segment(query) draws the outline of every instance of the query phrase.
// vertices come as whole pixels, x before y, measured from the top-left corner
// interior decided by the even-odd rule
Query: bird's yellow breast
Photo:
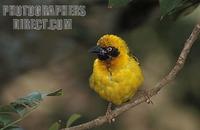
[[[103,62],[98,59],[95,60],[93,67],[93,72],[90,78],[90,87],[98,93],[104,99],[117,105],[119,105],[131,99],[136,92],[140,85],[142,84],[143,80],[143,76],[142,72],[138,63],[135,59],[128,55],[120,55],[117,59],[112,61],[110,66],[106,65],[108,63]]]

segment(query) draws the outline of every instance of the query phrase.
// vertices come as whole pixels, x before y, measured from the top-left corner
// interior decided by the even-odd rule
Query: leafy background
[[[23,0],[20,4],[83,4],[87,6],[87,15],[84,17],[73,17],[73,29],[66,31],[12,31],[11,17],[0,17],[0,24],[0,102],[1,106],[9,103],[34,91],[43,92],[50,92],[62,88],[65,95],[57,97],[50,97],[43,101],[37,109],[20,123],[21,127],[26,130],[46,130],[50,127],[57,127],[54,122],[61,122],[61,126],[65,126],[69,117],[75,113],[79,113],[81,117],[75,124],[87,121],[105,113],[107,102],[103,100],[89,88],[88,79],[91,73],[94,57],[88,54],[88,49],[96,44],[96,42],[102,35],[110,33],[119,35],[126,40],[131,50],[139,59],[145,75],[145,86],[151,87],[164,75],[169,71],[175,62],[184,42],[187,38],[195,24],[200,21],[200,10],[198,6],[198,0],[160,0],[161,6],[159,7],[159,0],[132,0],[134,1],[120,0],[116,1],[112,0],[87,0],[83,1],[79,0],[69,0],[65,1],[61,0],[45,0],[41,1],[31,0]],[[127,112],[121,116],[112,125],[106,124],[94,130],[107,130],[111,129],[118,130],[124,129],[129,130],[135,129],[146,130],[160,129],[165,130],[199,130],[200,126],[200,85],[199,81],[200,73],[199,69],[200,63],[199,59],[200,51],[199,39],[192,49],[184,69],[173,82],[157,96],[152,98],[154,105],[143,104]],[[1,0],[0,7],[4,4],[19,4],[19,2],[15,1]],[[189,15],[182,16],[189,13]]]

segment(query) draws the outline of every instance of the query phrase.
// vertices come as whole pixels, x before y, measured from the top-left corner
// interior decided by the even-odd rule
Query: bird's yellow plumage
[[[129,54],[129,50],[124,40],[123,40],[119,37],[115,35],[105,35],[99,39],[96,46],[100,47],[100,51],[93,51],[96,53],[98,52],[98,57],[94,62],[93,68],[93,72],[90,78],[90,87],[96,92],[104,99],[117,105],[119,105],[131,99],[134,95],[139,87],[143,82],[143,75],[138,62],[130,55]]]

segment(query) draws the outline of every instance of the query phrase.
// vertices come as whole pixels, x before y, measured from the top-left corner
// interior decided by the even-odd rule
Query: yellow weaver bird
[[[115,35],[103,35],[98,41],[96,46],[90,50],[90,52],[96,54],[97,58],[94,62],[93,68],[93,72],[91,76],[89,81],[90,83],[90,87],[96,92],[104,99],[116,105],[119,105],[130,100],[135,94],[136,92],[143,82],[144,78],[141,69],[137,60],[134,56],[130,55],[129,49],[128,48],[126,42],[119,37]]]

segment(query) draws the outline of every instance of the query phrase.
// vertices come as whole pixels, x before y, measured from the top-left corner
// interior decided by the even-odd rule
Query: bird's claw
[[[150,98],[149,96],[143,96],[147,99],[146,100],[145,102],[149,104],[153,104],[153,102]]]
[[[139,90],[142,94],[146,100],[145,102],[149,104],[153,104],[153,102],[148,95],[148,92],[145,90]]]
[[[113,116],[111,108],[112,104],[113,103],[109,103],[107,109],[106,113],[106,117],[109,123],[115,122],[115,118]]]

